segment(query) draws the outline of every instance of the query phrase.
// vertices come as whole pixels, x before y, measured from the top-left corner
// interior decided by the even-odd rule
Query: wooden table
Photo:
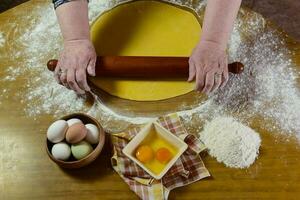
[[[53,116],[42,114],[36,119],[26,116],[23,111],[24,106],[19,103],[20,97],[11,95],[6,99],[2,100],[0,115],[0,199],[92,199],[137,199],[135,195],[114,171],[110,165],[109,149],[107,145],[99,158],[92,165],[76,170],[64,170],[55,165],[47,156],[45,150],[45,133]],[[284,139],[280,140],[272,134],[261,131],[262,143],[259,159],[249,168],[243,170],[227,168],[209,156],[204,156],[204,162],[212,175],[211,177],[171,192],[170,199],[300,199],[300,148],[296,140],[292,139],[288,142]],[[32,5],[32,1],[0,15],[0,22],[8,22],[15,9],[29,9]],[[300,45],[287,38],[289,46],[295,53],[294,62],[300,64]],[[11,94],[19,90],[26,77],[14,81]],[[7,66],[5,61],[0,60],[1,78],[4,70]],[[44,5],[40,0],[33,3]],[[252,127],[259,131],[261,127]],[[1,88],[6,88],[2,84]],[[187,96],[186,101],[190,101]]]

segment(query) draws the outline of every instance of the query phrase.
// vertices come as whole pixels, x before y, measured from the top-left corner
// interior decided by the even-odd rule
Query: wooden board
[[[41,115],[36,119],[26,116],[23,112],[24,107],[20,102],[20,98],[11,94],[8,99],[3,100],[0,108],[0,199],[82,199],[138,199],[135,195],[113,170],[110,165],[109,149],[107,145],[99,158],[91,165],[85,168],[77,170],[64,170],[55,165],[47,156],[45,149],[45,132],[54,116],[48,115]],[[209,156],[204,156],[204,162],[211,173],[212,177],[182,188],[176,189],[170,193],[170,199],[300,199],[300,150],[298,142],[292,139],[288,142],[284,139],[280,140],[276,137],[254,125],[255,130],[261,131],[262,145],[259,159],[248,170],[228,169]],[[29,10],[37,6],[44,6],[46,2],[35,0],[1,14],[0,19],[1,24],[11,22],[16,18],[20,19],[25,16],[17,15],[17,10]],[[287,37],[289,48],[295,53],[293,61],[300,67],[300,45]],[[12,94],[20,90],[24,81],[27,77],[23,77],[14,82],[10,90]],[[5,60],[0,60],[0,77],[7,65]],[[152,106],[152,113],[159,113],[161,108]],[[173,104],[168,104],[165,108],[171,108]],[[244,9],[246,15],[252,12]],[[126,101],[121,105],[126,107]],[[189,102],[188,96],[184,101]],[[6,45],[4,48],[9,49]]]

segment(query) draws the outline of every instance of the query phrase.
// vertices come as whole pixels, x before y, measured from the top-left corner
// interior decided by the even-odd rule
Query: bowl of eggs
[[[87,165],[94,161],[100,154],[104,145],[105,141],[105,133],[103,129],[96,119],[93,118],[88,115],[81,113],[75,113],[70,115],[65,116],[58,120],[53,122],[49,127],[47,131],[46,150],[49,157],[53,161],[61,167],[66,168],[79,168]]]
[[[141,167],[147,172],[154,178],[158,180],[162,178],[174,164],[177,160],[184,152],[188,147],[186,143],[156,122],[151,122],[141,129],[139,133],[126,145],[122,151],[124,154]]]

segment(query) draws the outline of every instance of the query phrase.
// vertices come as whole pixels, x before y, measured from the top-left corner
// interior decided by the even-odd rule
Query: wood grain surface
[[[0,200],[14,199],[123,199],[138,199],[135,195],[114,171],[110,165],[110,148],[107,142],[101,155],[95,162],[85,168],[73,170],[65,170],[60,168],[49,159],[45,151],[45,133],[54,116],[41,114],[37,119],[26,116],[23,111],[24,105],[20,103],[20,97],[11,95],[6,99],[2,100],[0,114]],[[203,156],[205,164],[212,175],[212,177],[175,190],[170,193],[170,199],[289,199],[300,199],[300,149],[296,139],[291,138],[288,142],[284,136],[281,140],[275,133],[270,134],[254,123],[253,128],[261,133],[262,144],[259,158],[249,169],[228,169],[207,154]],[[300,45],[287,37],[288,46],[295,53],[293,61],[300,67]],[[11,21],[15,13],[15,8],[0,15],[0,23]],[[11,93],[21,90],[24,79],[29,77],[23,77],[13,82]],[[34,4],[45,5],[44,1],[32,1],[22,5],[16,9],[30,9]],[[7,66],[5,60],[0,60],[0,76],[2,76]],[[160,113],[162,108],[149,105],[148,109],[155,113]],[[179,99],[188,102],[193,100],[190,94]],[[166,110],[173,107],[172,103],[164,106]],[[126,107],[126,102],[122,105]]]

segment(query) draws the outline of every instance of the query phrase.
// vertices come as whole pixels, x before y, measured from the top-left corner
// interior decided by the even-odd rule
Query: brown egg
[[[80,122],[74,124],[69,127],[66,133],[66,141],[69,143],[73,144],[77,143],[81,141],[86,137],[87,131],[87,130],[84,124]]]

